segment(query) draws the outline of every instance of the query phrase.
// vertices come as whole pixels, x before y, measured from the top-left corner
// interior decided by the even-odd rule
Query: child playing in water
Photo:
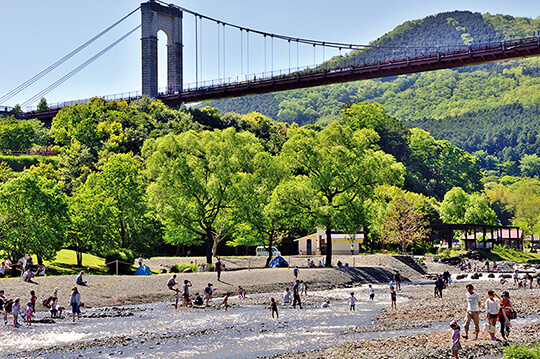
[[[226,294],[224,298],[222,303],[223,305],[224,311],[228,311],[227,310],[229,306],[228,303],[228,299],[231,294],[232,293],[226,293]]]
[[[19,313],[20,309],[20,298],[16,298],[14,303],[13,304],[12,308],[13,320],[13,326],[15,327],[19,327],[18,320]]]
[[[180,296],[180,292],[178,288],[176,288],[175,291],[176,292],[174,296],[175,298],[175,309],[178,309],[178,304]]]
[[[350,296],[348,299],[350,302],[350,311],[355,311],[355,304],[357,300],[354,295],[354,292],[352,292],[351,291]]]
[[[277,319],[279,319],[278,309],[277,306],[279,303],[278,304],[272,296],[270,306],[272,318],[274,318],[274,312],[275,314]]]
[[[374,290],[371,284],[368,285],[369,289],[369,296],[370,300],[374,300],[374,296],[375,296]]]
[[[458,354],[458,350],[462,349],[461,348],[460,339],[460,328],[456,321],[450,322],[450,326],[453,330],[452,339],[452,344],[451,348],[452,354],[453,355],[455,359],[459,359]]]
[[[395,291],[393,286],[390,287],[391,303],[391,308],[393,309],[397,309],[396,303],[397,297],[396,291]]]
[[[27,326],[31,326],[31,320],[33,312],[33,306],[31,301],[27,302],[26,317],[26,322]]]
[[[54,298],[51,304],[51,308],[50,310],[52,319],[53,318],[61,318],[61,316],[63,309],[59,304],[58,306],[58,298]]]

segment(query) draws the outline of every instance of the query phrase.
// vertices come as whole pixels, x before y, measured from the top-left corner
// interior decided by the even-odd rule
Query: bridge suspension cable
[[[114,47],[142,26],[140,24],[133,29],[108,46],[98,53],[86,61],[52,84],[40,92],[21,104],[21,108],[28,106],[59,86],[96,60]]]
[[[121,23],[129,17],[140,9],[140,6],[122,18],[86,42],[77,48],[54,63],[42,71],[20,85],[6,94],[0,97],[0,103],[4,102],[10,99],[18,94],[39,80],[64,63],[72,57],[87,47],[108,32]]]

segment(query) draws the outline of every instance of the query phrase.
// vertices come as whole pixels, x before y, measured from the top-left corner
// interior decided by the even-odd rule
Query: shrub
[[[503,359],[540,359],[540,347],[538,343],[531,345],[518,345],[511,343],[508,347],[504,349],[503,354]]]
[[[177,264],[171,267],[170,271],[168,272],[173,273],[179,273],[183,272],[186,268],[191,268],[194,272],[198,272],[198,265],[194,264],[182,263],[181,264]],[[210,271],[214,271],[214,265],[210,264],[208,265]]]
[[[186,268],[191,268],[193,272],[198,272],[198,266],[194,264],[184,263],[179,263],[181,264],[177,264],[171,267],[170,272],[171,273],[179,273],[183,272]]]
[[[441,247],[440,247],[438,251],[438,256],[443,257],[450,257],[451,253],[451,250],[449,248]]]
[[[105,262],[108,268],[108,273],[116,273],[116,260],[118,260],[118,269],[119,273],[126,273],[130,272],[135,259],[135,255],[131,250],[125,249],[120,249],[118,250],[111,250],[105,254]]]

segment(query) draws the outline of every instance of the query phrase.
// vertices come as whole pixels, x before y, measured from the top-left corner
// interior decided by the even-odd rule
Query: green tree
[[[491,225],[495,224],[497,218],[495,212],[490,208],[487,196],[483,193],[476,193],[469,195],[461,188],[455,187],[446,193],[440,207],[440,216],[444,223],[455,224],[482,224]]]
[[[19,151],[26,151],[30,149],[36,139],[36,132],[31,123],[23,120],[18,120],[11,116],[7,118],[0,118],[0,149],[4,150]]]
[[[143,148],[143,155],[146,159],[147,175],[152,181],[148,190],[151,203],[162,218],[184,228],[195,237],[204,238],[207,262],[211,263],[212,255],[216,255],[217,245],[231,229],[229,224],[232,219],[233,205],[242,173],[252,173],[254,169],[253,159],[255,155],[263,150],[261,144],[251,133],[238,133],[232,128],[224,130],[205,131],[200,134],[190,131],[177,135],[170,134],[162,138],[148,141]]]
[[[374,130],[364,129],[354,132],[349,128],[334,122],[320,132],[301,128],[289,132],[289,140],[285,143],[281,155],[295,175],[293,179],[282,183],[276,188],[277,194],[272,199],[290,212],[290,219],[294,218],[305,227],[316,226],[325,228],[327,241],[326,266],[332,266],[332,230],[341,230],[354,234],[362,224],[358,222],[356,215],[359,211],[358,207],[363,201],[372,197],[374,189],[377,185],[386,183],[401,184],[404,170],[402,164],[396,162],[392,156],[372,149],[372,144],[379,139]]]
[[[527,178],[519,181],[509,187],[510,192],[508,196],[508,208],[512,211],[513,215],[512,221],[514,225],[522,227],[525,233],[525,234],[533,236],[539,232],[540,228],[539,222],[540,218],[540,181],[537,179],[531,179]]]
[[[522,175],[529,177],[540,177],[540,159],[536,153],[531,155],[526,155],[521,159],[519,167]]]
[[[50,109],[46,99],[44,97],[42,98],[41,98],[38,104],[37,109],[38,111],[42,111]]]
[[[242,174],[238,187],[234,214],[237,223],[233,236],[234,240],[226,243],[230,246],[257,246],[261,245],[269,250],[266,262],[267,267],[272,259],[272,246],[286,234],[289,222],[287,214],[280,208],[273,205],[271,197],[274,190],[289,174],[279,157],[275,157],[266,152],[260,152],[255,157],[255,172]]]
[[[141,166],[132,156],[125,154],[118,154],[110,157],[104,165],[102,172],[91,173],[86,182],[73,196],[72,207],[73,224],[70,233],[71,242],[82,251],[89,243],[95,250],[128,249],[143,255],[150,255],[153,251],[154,246],[162,237],[162,226],[153,215],[146,203],[146,183],[141,170]]]
[[[40,264],[44,260],[52,260],[64,244],[69,219],[68,206],[66,198],[57,182],[39,176],[35,171],[25,171],[18,178],[14,178],[5,183],[0,185],[0,249],[7,255],[16,259],[20,258],[26,253],[36,255]]]
[[[465,192],[470,193],[480,190],[482,174],[478,165],[478,160],[474,157],[450,143],[446,141],[436,140],[426,131],[418,129],[411,129],[411,135],[409,141],[410,157],[406,164],[407,165],[408,177],[406,181],[406,188],[412,191],[435,197],[440,201],[446,193],[454,187],[461,187]]]

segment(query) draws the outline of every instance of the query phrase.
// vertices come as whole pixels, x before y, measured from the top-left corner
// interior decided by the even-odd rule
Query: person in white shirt
[[[495,337],[495,326],[497,322],[497,319],[499,315],[501,298],[491,290],[488,293],[488,299],[486,300],[485,307],[487,315],[488,323],[489,323],[488,332],[490,334],[491,340],[498,341],[500,340]]]
[[[466,287],[468,292],[466,293],[467,303],[467,309],[465,321],[465,332],[464,339],[468,339],[469,326],[472,319],[475,327],[475,336],[477,340],[480,331],[479,322],[479,310],[481,303],[480,298],[478,294],[474,292],[474,288],[472,284],[468,284]]]

